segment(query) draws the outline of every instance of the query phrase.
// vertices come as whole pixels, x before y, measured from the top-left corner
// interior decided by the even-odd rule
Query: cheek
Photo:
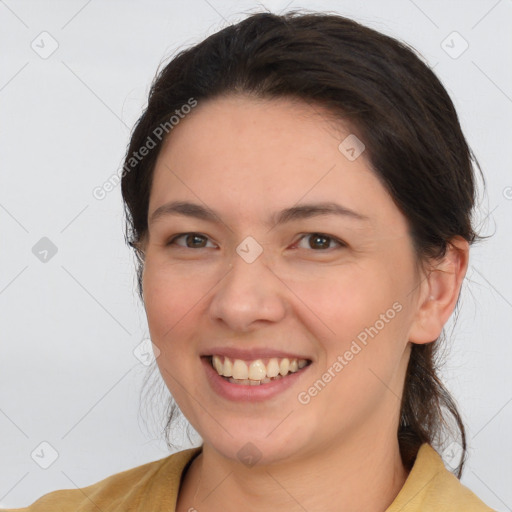
[[[327,337],[346,341],[379,319],[379,315],[387,311],[396,299],[397,292],[387,274],[378,265],[369,264],[355,264],[334,266],[316,273],[310,273],[300,278],[289,279],[290,286],[301,303],[313,313],[312,318],[316,318],[316,331],[321,328]],[[315,325],[311,324],[312,330]]]
[[[199,277],[192,273],[179,272],[176,266],[171,268],[161,265],[157,265],[155,261],[147,259],[143,277],[143,284],[145,308],[151,339],[160,352],[156,362],[167,387],[185,415],[190,418],[194,418],[195,411],[190,401],[189,393],[194,393],[193,389],[194,383],[191,378],[197,370],[200,358],[190,357],[184,357],[187,351],[195,348],[191,338],[197,329],[198,323],[197,315],[201,308],[201,300],[211,287],[204,283]],[[184,385],[188,381],[185,391]]]
[[[406,344],[405,334],[408,317],[402,295],[406,284],[395,279],[396,274],[389,272],[385,265],[369,262],[365,264],[332,267],[328,277],[316,278],[310,276],[294,282],[292,288],[296,294],[307,307],[301,306],[301,321],[319,342],[319,372],[330,372],[337,375],[336,382],[324,396],[325,401],[343,396],[341,403],[352,403],[383,391],[379,379],[390,382],[399,364]]]
[[[212,287],[208,280],[199,274],[191,271],[181,272],[177,265],[171,267],[147,260],[143,278],[144,301],[147,318],[153,342],[165,350],[169,349],[184,338],[184,333],[196,311],[201,310],[201,300],[206,298],[207,293]]]

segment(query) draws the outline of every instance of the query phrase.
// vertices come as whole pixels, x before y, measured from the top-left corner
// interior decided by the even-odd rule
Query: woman
[[[469,245],[478,238],[470,222],[474,198],[473,160],[449,96],[431,70],[406,45],[338,15],[288,13],[282,16],[255,14],[179,54],[159,74],[152,87],[147,108],[133,131],[123,170],[122,189],[128,222],[127,237],[139,260],[139,286],[161,375],[181,411],[204,440],[202,445],[118,474],[86,488],[49,493],[25,510],[157,510],[196,511],[262,510],[491,511],[448,470],[436,450],[450,443],[443,428],[447,411],[458,426],[458,440],[451,442],[463,452],[456,474],[461,475],[465,452],[465,430],[455,404],[435,373],[434,355],[442,329],[455,308],[468,264]]]

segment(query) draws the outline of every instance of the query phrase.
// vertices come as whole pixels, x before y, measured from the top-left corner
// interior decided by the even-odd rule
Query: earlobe
[[[459,296],[462,283],[467,270],[469,259],[469,243],[461,237],[457,236],[449,242],[444,256],[438,260],[431,262],[431,266],[420,287],[416,314],[409,333],[409,342],[420,344],[433,342],[440,336],[442,329],[454,310]]]

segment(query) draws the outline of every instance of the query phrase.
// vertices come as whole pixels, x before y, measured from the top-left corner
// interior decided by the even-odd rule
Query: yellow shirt
[[[113,475],[90,486],[79,489],[53,491],[45,495],[26,508],[8,510],[22,512],[104,512],[136,511],[143,512],[170,512],[175,510],[180,480],[185,468],[201,450],[202,446],[181,451],[164,458]],[[430,445],[422,444],[413,467],[403,487],[386,512],[494,512],[445,468],[442,459]],[[5,512],[10,512],[6,509],[1,510]]]

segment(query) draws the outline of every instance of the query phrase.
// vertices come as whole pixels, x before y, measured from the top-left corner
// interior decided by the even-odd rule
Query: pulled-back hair
[[[461,236],[471,244],[478,238],[472,227],[471,215],[475,199],[474,163],[478,165],[463,135],[454,106],[448,94],[434,73],[413,50],[405,44],[339,15],[293,11],[283,15],[257,13],[212,35],[200,43],[177,54],[158,74],[152,83],[147,107],[134,128],[126,155],[122,183],[122,193],[125,204],[127,242],[135,249],[139,295],[142,299],[142,274],[144,255],[141,243],[147,235],[149,198],[155,162],[165,137],[156,137],[174,113],[193,100],[199,102],[231,94],[243,94],[268,99],[291,98],[324,108],[332,118],[349,125],[366,146],[365,154],[375,172],[408,222],[418,262],[426,262],[443,256],[453,236]],[[413,344],[406,375],[397,435],[404,465],[410,468],[422,443],[439,444],[449,419],[454,419],[463,453],[456,473],[460,477],[466,454],[466,437],[463,423],[454,401],[438,377],[438,340],[427,344]],[[147,141],[150,136],[155,145],[142,160],[134,161],[133,156]],[[175,408],[173,403],[165,430],[168,435]]]

